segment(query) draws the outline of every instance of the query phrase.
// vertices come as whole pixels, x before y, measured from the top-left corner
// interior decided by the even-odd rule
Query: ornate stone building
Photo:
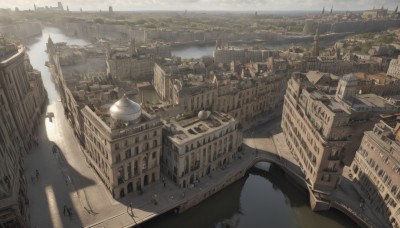
[[[220,112],[200,111],[198,115],[185,117],[173,118],[164,120],[163,147],[161,160],[163,172],[182,188],[186,188],[197,183],[198,179],[207,175],[211,175],[214,170],[223,168],[233,161],[242,142],[242,136],[239,130],[237,121],[229,115]]]
[[[357,152],[353,162],[351,166],[351,170],[354,178],[360,186],[360,189],[366,194],[366,198],[375,209],[378,212],[388,219],[390,223],[393,227],[400,227],[400,140],[396,137],[396,133],[400,135],[400,123],[396,123],[392,126],[382,121],[375,125],[374,130],[365,132],[360,147]]]
[[[130,40],[129,45],[112,47],[108,44],[106,50],[107,58],[107,72],[114,78],[127,78],[137,80],[150,81],[152,78],[154,70],[154,63],[160,58],[171,58],[171,46],[160,42],[145,46],[141,46],[137,47],[135,40]]]
[[[391,60],[387,73],[387,75],[392,76],[398,79],[400,79],[400,56],[398,56],[398,59],[395,59]]]
[[[278,57],[279,55],[279,51],[265,49],[267,50],[259,50],[241,49],[229,48],[225,47],[219,48],[218,47],[213,51],[214,60],[216,63],[220,63],[229,64],[233,61],[240,61],[241,63],[258,62],[262,62],[266,61],[270,57]]]
[[[160,162],[162,126],[159,117],[151,116],[141,109],[140,105],[134,102],[124,95],[121,99],[114,103],[111,107],[107,105],[97,108],[86,106],[82,111],[84,119],[84,132],[86,145],[85,154],[88,162],[94,169],[107,188],[116,199],[121,198],[130,193],[143,191],[149,185],[160,179]]]
[[[32,147],[36,139],[36,128],[40,120],[41,112],[46,98],[46,94],[41,77],[40,72],[33,69],[25,52],[25,48],[1,37],[0,40],[0,216],[0,227],[26,227],[29,223],[26,207],[28,202],[26,180],[25,181],[23,166],[24,156]]]
[[[400,101],[388,100],[373,94],[356,95],[357,91],[357,79],[352,75],[347,75],[340,80],[335,94],[329,94],[320,91],[301,74],[294,74],[289,81],[285,97],[282,119],[282,127],[288,146],[294,155],[306,177],[310,193],[310,202],[313,210],[324,210],[328,208],[331,192],[336,188],[344,166],[351,164],[362,137],[362,133],[372,127],[379,113],[392,113],[400,111]]]

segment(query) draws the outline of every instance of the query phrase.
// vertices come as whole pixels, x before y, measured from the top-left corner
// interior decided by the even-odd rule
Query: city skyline
[[[270,0],[193,0],[144,0],[132,2],[119,0],[89,0],[84,2],[76,0],[68,0],[62,2],[64,8],[68,7],[70,11],[79,11],[81,8],[86,11],[107,11],[109,6],[113,7],[114,11],[147,11],[151,10],[160,11],[189,10],[194,11],[319,11],[323,8],[328,11],[333,7],[334,10],[342,11],[351,10],[361,10],[384,7],[393,10],[399,4],[399,0],[357,0],[349,2],[342,0],[283,0],[278,2]],[[34,8],[33,4],[39,7],[48,6],[56,6],[57,2],[49,0],[36,1],[20,0],[19,1],[5,0],[2,7],[15,9],[13,8],[17,7],[21,10],[29,10]]]

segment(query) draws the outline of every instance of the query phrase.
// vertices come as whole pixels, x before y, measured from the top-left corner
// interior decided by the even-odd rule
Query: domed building
[[[143,110],[139,104],[130,99],[124,94],[120,99],[105,108],[102,113],[97,113],[87,106],[81,111],[84,117],[86,148],[85,154],[87,159],[115,199],[119,199],[133,192],[141,192],[143,188],[159,180],[160,174],[160,161],[161,147],[162,125],[159,117],[152,116]]]
[[[110,111],[110,115],[113,120],[113,121],[122,122],[130,124],[136,123],[140,122],[141,118],[142,112],[141,106],[137,103],[131,100],[125,95],[123,95],[123,97],[112,105],[109,110]]]

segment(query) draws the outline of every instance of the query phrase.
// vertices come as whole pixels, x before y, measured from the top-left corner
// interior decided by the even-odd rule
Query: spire
[[[333,12],[333,4],[330,11],[331,16]]]
[[[51,44],[53,43],[50,35],[49,35],[48,39],[48,43],[52,43]]]
[[[394,13],[397,13],[398,11],[398,5],[397,5],[394,11]]]
[[[313,41],[312,52],[314,53],[312,53],[314,57],[318,57],[319,55],[319,46],[320,30],[320,25],[319,22],[316,30],[316,33],[314,37],[314,43]]]
[[[325,7],[323,7],[322,14],[326,13],[325,12]]]

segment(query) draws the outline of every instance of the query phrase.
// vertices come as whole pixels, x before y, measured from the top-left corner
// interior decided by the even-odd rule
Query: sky
[[[392,10],[398,5],[400,5],[400,0],[0,0],[0,8],[13,8],[17,7],[21,10],[33,9],[33,5],[40,6],[57,6],[57,1],[61,1],[65,9],[67,5],[71,11],[77,11],[81,8],[84,10],[98,11],[99,10],[107,11],[109,6],[113,7],[114,11],[166,10],[208,10],[241,11],[271,11],[320,10],[324,7],[329,10],[333,6],[334,10],[362,10],[376,8],[381,8],[383,6]]]

